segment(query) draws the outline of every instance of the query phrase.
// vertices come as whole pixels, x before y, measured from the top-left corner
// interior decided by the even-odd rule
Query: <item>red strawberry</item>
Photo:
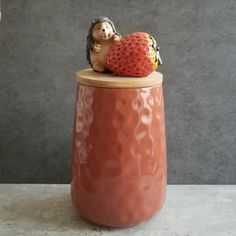
[[[112,72],[117,75],[126,76],[147,76],[157,68],[160,63],[161,65],[161,59],[159,53],[159,49],[156,45],[156,42],[154,38],[148,34],[143,32],[136,32],[126,36],[112,46],[107,55],[105,60],[107,68]]]

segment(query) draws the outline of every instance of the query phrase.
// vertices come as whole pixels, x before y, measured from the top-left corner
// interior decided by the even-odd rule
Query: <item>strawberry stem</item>
[[[163,64],[162,61],[160,54],[160,47],[157,46],[156,49],[156,58],[158,61],[158,65],[162,65]]]

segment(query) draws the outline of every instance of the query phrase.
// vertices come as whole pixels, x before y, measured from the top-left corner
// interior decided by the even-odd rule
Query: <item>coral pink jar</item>
[[[79,214],[90,221],[100,224],[119,227],[134,225],[149,219],[162,207],[165,198],[166,186],[166,146],[164,112],[164,108],[162,88],[162,74],[155,72],[144,78],[136,78],[118,77],[107,74],[97,73],[87,68],[77,73],[78,86],[74,125],[72,171],[71,194],[72,200]]]

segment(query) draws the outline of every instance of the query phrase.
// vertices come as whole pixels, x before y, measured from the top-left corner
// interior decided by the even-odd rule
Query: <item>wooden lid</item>
[[[85,70],[81,70],[76,73],[76,80],[80,83],[86,85],[97,87],[121,88],[136,88],[149,87],[157,85],[162,83],[163,77],[164,76],[160,73],[155,71],[146,77],[125,77],[112,75],[111,73],[102,73],[96,72],[91,69],[83,69]]]

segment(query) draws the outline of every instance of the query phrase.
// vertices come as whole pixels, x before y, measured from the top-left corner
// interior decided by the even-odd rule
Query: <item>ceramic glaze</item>
[[[148,219],[156,213],[162,206],[165,198],[166,186],[166,149],[164,115],[164,108],[162,88],[162,84],[143,88],[105,88],[86,85],[78,83],[74,125],[71,192],[72,200],[79,214],[83,217],[95,223],[111,226],[121,227],[135,225]]]

